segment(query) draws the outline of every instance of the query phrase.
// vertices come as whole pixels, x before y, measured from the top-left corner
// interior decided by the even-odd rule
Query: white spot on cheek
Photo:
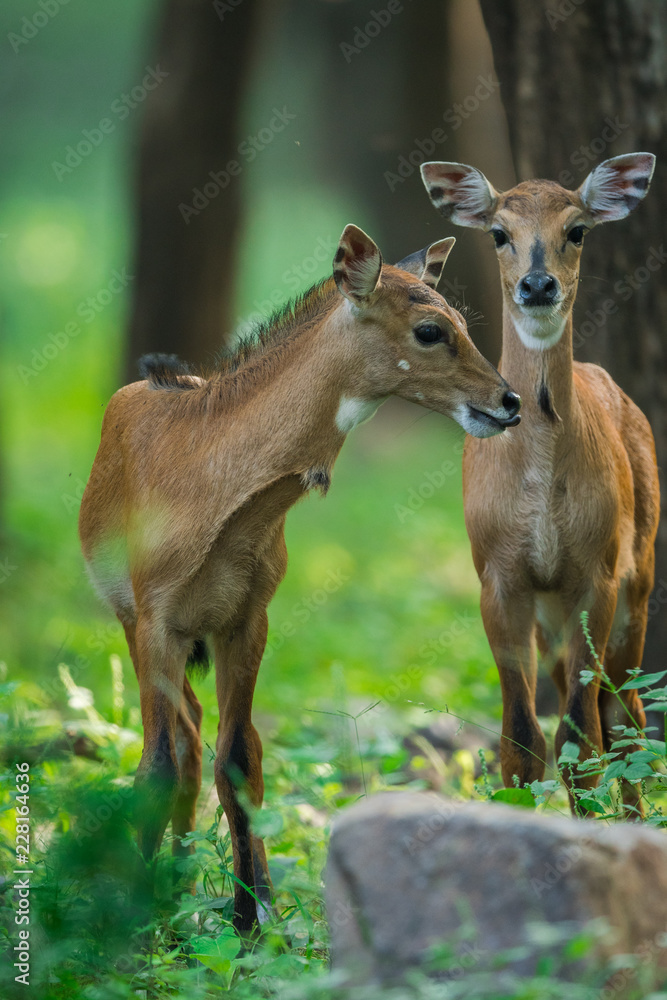
[[[349,397],[342,395],[335,419],[336,426],[340,432],[346,434],[354,428],[372,417],[380,405],[385,401],[384,397],[373,400],[369,400],[356,397]]]
[[[410,371],[410,365],[406,360],[402,359],[403,360],[399,360],[397,367],[402,369],[406,371]]]

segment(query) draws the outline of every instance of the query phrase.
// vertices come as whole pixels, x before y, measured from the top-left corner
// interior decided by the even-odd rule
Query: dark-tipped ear
[[[458,163],[442,162],[428,162],[421,165],[421,175],[432,202],[444,217],[461,226],[489,229],[497,205],[498,193],[480,171],[473,167]]]
[[[449,237],[410,255],[398,262],[395,267],[414,275],[432,288],[436,288],[439,281],[446,261],[456,241],[455,237]]]
[[[377,246],[371,238],[355,225],[349,224],[343,231],[333,263],[333,273],[336,284],[341,294],[356,304],[368,298],[375,290],[379,281],[382,265],[382,256]]]
[[[655,157],[652,153],[638,152],[615,157],[603,162],[590,173],[578,190],[579,195],[591,225],[621,219],[634,210],[647,193],[655,165]]]
[[[426,266],[426,259],[427,249],[425,248],[409,255],[398,262],[394,266],[399,269],[412,274],[420,279]]]
[[[425,265],[421,276],[421,280],[435,290],[439,282],[447,259],[456,241],[455,237],[450,237],[431,245],[426,251]]]

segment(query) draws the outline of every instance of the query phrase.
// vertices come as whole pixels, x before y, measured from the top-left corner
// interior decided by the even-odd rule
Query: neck
[[[526,342],[539,345],[539,341],[522,325],[520,335],[513,313],[504,302],[503,319],[502,352],[500,370],[511,386],[521,397],[526,426],[533,421],[567,424],[571,418],[574,404],[572,338],[572,315],[571,310],[565,319],[561,336],[551,346],[528,346]],[[549,344],[548,338],[544,343]]]
[[[278,359],[265,356],[264,361],[271,363],[271,369],[228,407],[221,416],[230,433],[225,434],[224,447],[228,449],[230,444],[255,455],[253,465],[258,474],[267,481],[294,474],[301,475],[305,485],[326,487],[332,467],[349,430],[371,415],[383,399],[382,393],[372,384],[362,339],[356,336],[358,324],[343,301],[310,327],[281,345]]]

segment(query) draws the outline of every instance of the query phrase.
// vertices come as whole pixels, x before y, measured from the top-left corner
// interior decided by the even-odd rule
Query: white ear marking
[[[423,282],[433,289],[437,288],[439,282],[447,259],[456,242],[456,237],[449,237],[428,247],[426,252],[424,269],[420,277]]]
[[[422,164],[420,169],[424,184],[434,205],[445,217],[462,226],[488,229],[495,209],[498,194],[483,174],[475,168],[464,164],[434,161]]]
[[[630,214],[647,194],[655,164],[655,156],[650,153],[631,153],[609,159],[600,164],[588,175],[578,191],[585,210],[589,213],[589,219],[593,224],[621,219]]]
[[[333,276],[339,290],[348,300],[358,304],[372,295],[379,283],[382,266],[382,255],[373,240],[359,228],[351,224],[343,231],[333,263]]]

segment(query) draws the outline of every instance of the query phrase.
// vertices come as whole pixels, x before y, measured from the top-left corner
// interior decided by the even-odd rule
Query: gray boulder
[[[636,964],[641,979],[654,977],[652,969],[667,969],[667,837],[659,831],[633,824],[611,824],[566,818],[493,803],[457,803],[430,793],[388,793],[366,799],[342,813],[333,826],[327,870],[327,907],[335,969],[346,970],[348,983],[389,984],[402,980],[407,970],[424,967],[430,952],[449,941],[458,958],[445,973],[432,973],[447,978],[476,976],[493,966],[502,952],[502,967],[514,974],[533,975],[546,954],[556,958],[558,977],[576,982],[617,955],[633,955],[628,961],[615,959],[616,973],[600,982],[613,998],[621,998],[634,977],[629,967]],[[594,943],[584,956],[565,946],[587,929],[593,934]]]

